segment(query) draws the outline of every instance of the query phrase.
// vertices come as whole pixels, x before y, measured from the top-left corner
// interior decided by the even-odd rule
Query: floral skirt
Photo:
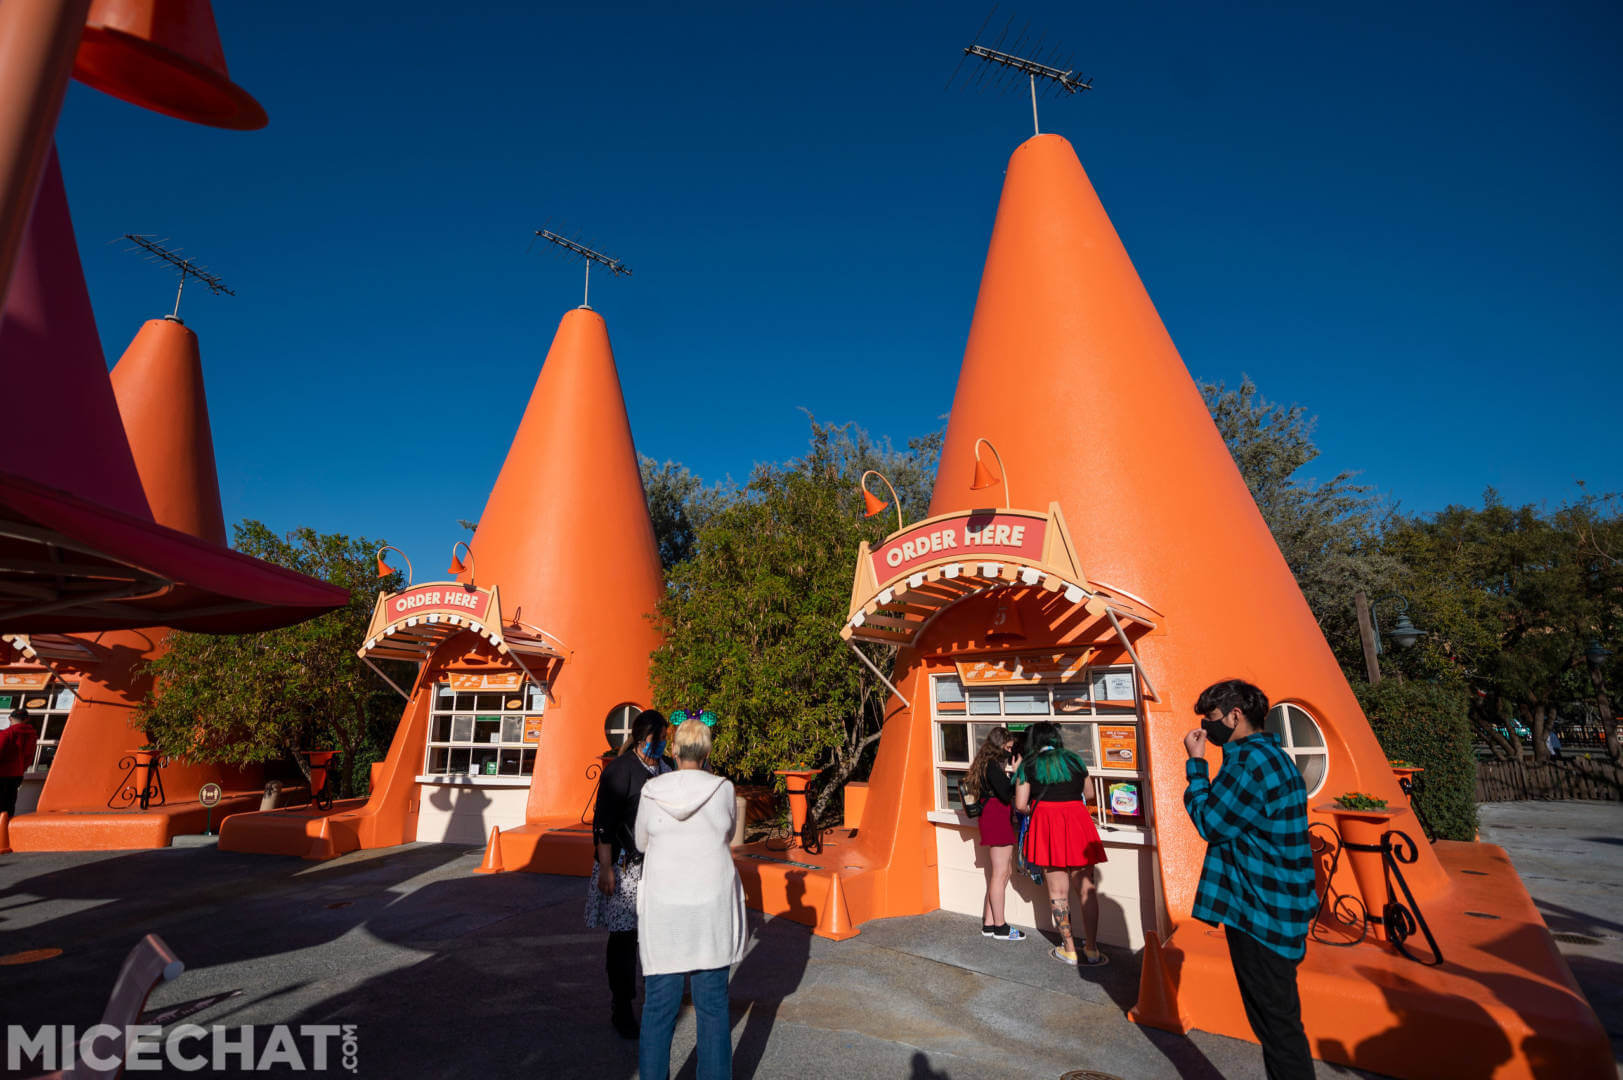
[[[597,884],[599,865],[595,860],[589,877],[585,910],[586,927],[606,929],[612,931],[633,931],[637,929],[637,898],[642,872],[642,861],[629,858],[622,852],[615,865],[615,887],[612,894],[606,896],[599,889]]]

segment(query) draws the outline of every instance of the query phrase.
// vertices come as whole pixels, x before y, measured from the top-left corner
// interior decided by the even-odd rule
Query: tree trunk
[[[1548,719],[1548,708],[1542,703],[1530,703],[1531,712],[1530,716],[1533,742],[1533,754],[1535,762],[1546,763],[1550,761],[1550,752],[1546,735]]]
[[[312,777],[307,760],[303,754],[298,753],[295,748],[289,748],[287,752],[298,770],[303,777],[306,785],[310,792],[310,802],[314,801],[314,791]]]
[[[1519,760],[1518,747],[1513,746],[1508,739],[1500,735],[1496,728],[1499,718],[1496,699],[1481,699],[1472,704],[1469,713],[1470,719],[1482,735],[1496,757],[1501,760]]]
[[[832,767],[832,774],[820,790],[814,806],[809,810],[809,820],[821,822],[834,795],[842,790],[860,765],[867,748],[880,737],[878,732],[864,738],[854,749],[838,755]]]

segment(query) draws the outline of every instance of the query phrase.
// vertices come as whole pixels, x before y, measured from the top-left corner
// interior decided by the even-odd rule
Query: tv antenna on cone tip
[[[585,276],[582,309],[591,310],[589,299],[590,267],[595,262],[607,268],[612,274],[620,276],[632,276],[632,271],[622,260],[607,255],[581,243],[576,239],[570,239],[548,228],[534,230],[534,236],[552,243],[566,252],[581,257],[585,264]]]
[[[1029,21],[1005,50],[1005,41],[1015,19],[1010,15],[995,43],[990,46],[980,44],[979,39],[997,10],[995,3],[971,45],[963,48],[963,55],[948,82],[949,88],[961,69],[965,58],[975,57],[986,64],[972,80],[978,91],[983,88],[989,71],[994,89],[1006,89],[1012,84],[1008,77],[1012,73],[1016,84],[1020,75],[1028,77],[1032,104],[1034,134],[1040,134],[1037,104],[1039,79],[1044,80],[1046,89],[1055,94],[1063,92],[1070,95],[1093,89],[1091,77],[1083,78],[1072,66],[1071,59],[1059,60],[1059,50],[1051,45],[1045,54],[1046,31],[1029,46],[1029,55],[1022,55],[1030,28]]]
[[[213,293],[234,296],[234,290],[227,287],[222,279],[191,259],[180,255],[180,249],[163,246],[169,241],[167,237],[156,240],[145,234],[123,234],[123,238],[137,246],[125,250],[133,252],[138,250],[146,252],[146,262],[166,263],[178,271],[179,279],[173,312],[163,318],[185,325],[179,315],[180,302],[186,279],[192,277],[199,281]]]

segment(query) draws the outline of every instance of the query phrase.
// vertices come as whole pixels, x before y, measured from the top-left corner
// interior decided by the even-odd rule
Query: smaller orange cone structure
[[[8,854],[13,852],[10,843],[10,832],[9,828],[11,815],[7,813],[0,813],[0,854]]]
[[[110,374],[143,488],[156,521],[197,537],[225,544],[226,534],[218,487],[215,457],[197,335],[175,318],[147,320]]]
[[[502,858],[500,832],[499,826],[492,826],[489,839],[481,866],[476,869],[476,873],[498,873],[505,872]]]
[[[1128,1016],[1137,1023],[1181,1034],[1188,1032],[1188,1024],[1179,1009],[1177,992],[1157,932],[1146,931],[1142,958],[1140,990],[1137,1002],[1129,1011]]]
[[[817,927],[815,931],[819,936],[834,940],[845,940],[856,936],[859,932],[853,923],[839,873],[833,873],[829,878],[829,892]]]

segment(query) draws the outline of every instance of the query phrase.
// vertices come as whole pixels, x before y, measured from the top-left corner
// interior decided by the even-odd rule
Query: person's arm
[[[593,820],[593,833],[596,856],[599,867],[597,882],[599,890],[606,895],[612,894],[615,887],[613,840],[621,819],[620,808],[623,801],[615,783],[617,776],[612,770],[612,762],[601,772]]]
[[[1201,837],[1209,843],[1219,843],[1234,839],[1242,833],[1256,828],[1265,818],[1265,792],[1244,769],[1235,764],[1225,764],[1215,781],[1209,778],[1208,766],[1203,757],[1191,756],[1186,765],[1188,784],[1184,796],[1184,806]]]
[[[1002,767],[994,763],[991,767],[986,770],[986,780],[992,796],[1012,806],[1015,797],[1013,786],[1007,774],[1003,771]]]
[[[634,829],[634,840],[636,848],[641,852],[647,852],[650,840],[648,822],[651,815],[651,810],[647,804],[646,790],[644,790],[639,797]]]
[[[1016,811],[1022,813],[1029,812],[1030,804],[1031,784],[1027,782],[1021,782],[1014,785],[1014,801],[1013,806]]]

